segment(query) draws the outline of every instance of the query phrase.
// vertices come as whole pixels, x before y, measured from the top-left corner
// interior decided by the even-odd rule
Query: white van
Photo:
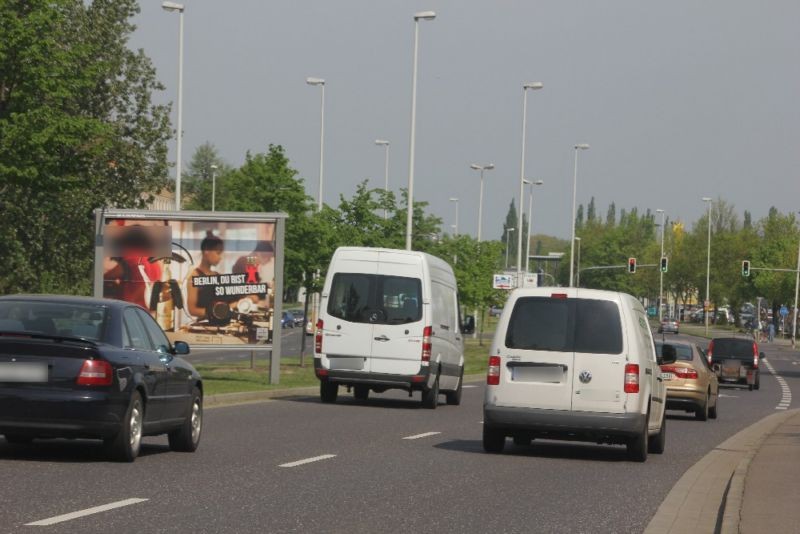
[[[501,453],[508,435],[519,445],[526,445],[534,438],[562,439],[626,445],[630,458],[645,462],[648,451],[662,454],[665,444],[665,407],[666,389],[660,375],[659,364],[674,361],[674,353],[668,358],[657,357],[645,310],[635,298],[625,293],[574,288],[532,288],[513,290],[500,318],[490,353],[484,409],[483,447],[488,452]]]
[[[460,405],[464,364],[463,344],[455,277],[450,266],[442,260],[423,252],[363,247],[339,247],[333,255],[323,289],[315,337],[315,372],[320,381],[321,402],[331,403],[336,401],[339,385],[352,389],[356,399],[365,400],[371,391],[379,393],[389,389],[404,389],[410,393],[421,390],[423,407],[436,408],[440,392],[446,394],[447,404]]]

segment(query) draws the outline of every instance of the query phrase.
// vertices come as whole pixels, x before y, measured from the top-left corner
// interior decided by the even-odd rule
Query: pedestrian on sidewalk
[[[775,326],[773,322],[770,322],[768,328],[768,342],[772,343],[774,339],[775,331]]]

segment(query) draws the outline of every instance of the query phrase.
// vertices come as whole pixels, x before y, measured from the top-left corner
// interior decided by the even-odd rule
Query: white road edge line
[[[424,433],[416,435],[404,437],[401,439],[406,440],[414,440],[426,437],[428,437],[436,435],[441,434],[441,432],[426,432],[428,433]]]
[[[47,526],[106,511],[147,501],[149,499],[139,498],[130,498],[128,499],[107,504],[53,517],[30,523],[25,524],[25,526]]]
[[[337,456],[333,454],[327,454],[296,461],[282,464],[280,464],[279,467],[295,467],[306,464],[314,462],[329,459]]]
[[[476,388],[479,386],[473,385],[462,385],[462,388],[468,389],[469,388]]]

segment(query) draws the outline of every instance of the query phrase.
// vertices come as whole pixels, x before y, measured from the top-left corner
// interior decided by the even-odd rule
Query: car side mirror
[[[764,352],[760,352],[759,355],[759,359],[763,359],[765,358],[765,354]]]
[[[189,344],[183,341],[175,341],[173,349],[175,355],[186,355],[190,354],[190,349]]]
[[[464,319],[461,330],[465,334],[470,334],[474,333],[475,329],[475,318],[471,315],[467,315]]]
[[[677,359],[677,352],[674,346],[667,344],[663,344],[661,354],[657,356],[657,361],[658,365],[670,364],[674,363]]]

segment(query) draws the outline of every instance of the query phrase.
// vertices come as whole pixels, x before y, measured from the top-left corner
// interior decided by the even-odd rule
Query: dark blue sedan
[[[123,301],[65,296],[0,296],[0,432],[10,444],[25,444],[37,438],[79,438],[102,439],[111,456],[120,461],[133,461],[139,453],[142,436],[167,434],[171,450],[193,452],[198,447],[202,428],[203,384],[198,372],[179,356],[189,354],[189,344],[178,341],[173,345],[153,318],[141,307]]]

